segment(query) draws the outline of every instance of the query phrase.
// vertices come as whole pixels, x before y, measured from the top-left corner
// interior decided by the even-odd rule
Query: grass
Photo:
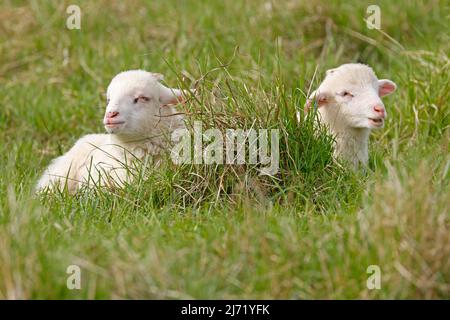
[[[82,11],[81,30],[65,29],[66,7],[74,2],[5,0],[0,9],[0,298],[102,299],[109,298],[282,298],[287,299],[450,298],[449,142],[449,65],[448,4],[444,1],[380,1],[382,32],[368,29],[364,21],[367,4],[363,2],[279,1],[129,1],[125,4],[106,1],[76,1]],[[101,190],[93,194],[33,196],[33,186],[50,160],[65,151],[83,134],[103,131],[101,120],[105,104],[104,92],[109,81],[120,70],[140,68],[162,73],[170,86],[200,87],[200,97],[186,106],[190,121],[202,119],[204,127],[237,128],[278,128],[280,132],[280,174],[275,178],[260,178],[252,167],[220,166],[175,166],[169,161],[160,168],[147,170],[137,182],[113,193]],[[295,112],[301,110],[310,87],[315,87],[327,68],[358,60],[371,65],[380,77],[395,80],[400,89],[385,101],[389,115],[385,129],[372,133],[369,168],[364,172],[354,172],[331,159],[331,138],[307,121],[295,122]],[[82,290],[68,290],[66,268],[76,263],[82,270]],[[381,270],[381,290],[369,290],[366,285],[368,265],[378,265]]]

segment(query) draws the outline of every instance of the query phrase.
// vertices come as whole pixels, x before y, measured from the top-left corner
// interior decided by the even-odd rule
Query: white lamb
[[[311,93],[305,106],[306,111],[310,110],[313,100],[318,107],[319,118],[329,129],[336,139],[334,152],[334,156],[346,160],[356,168],[361,164],[366,165],[368,161],[368,143],[371,130],[383,127],[387,114],[381,98],[392,93],[396,90],[396,84],[390,80],[384,79],[378,80],[374,72],[369,66],[361,64],[344,64],[337,68],[328,70],[325,78],[317,90]]]
[[[130,182],[134,174],[132,169],[136,159],[142,160],[156,156],[169,147],[173,132],[177,129],[184,128],[184,120],[182,115],[178,113],[173,105],[183,101],[183,91],[178,89],[170,89],[161,84],[162,75],[140,70],[133,70],[120,73],[113,78],[107,90],[107,106],[103,122],[108,134],[91,134],[80,138],[67,153],[53,160],[40,179],[37,185],[37,192],[46,189],[63,188],[67,186],[69,192],[73,193],[83,186],[122,186],[126,182]]]

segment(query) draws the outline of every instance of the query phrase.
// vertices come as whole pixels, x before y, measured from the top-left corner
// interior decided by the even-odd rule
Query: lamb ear
[[[309,98],[307,100],[304,108],[305,112],[308,112],[311,107],[312,106],[314,101],[316,102],[318,107],[321,107],[326,105],[330,102],[331,98],[330,95],[325,92],[317,92],[317,90],[313,91]]]
[[[330,69],[326,71],[326,76],[333,74],[336,70],[336,68],[332,69]]]
[[[378,85],[379,85],[378,89],[378,93],[380,97],[383,97],[388,95],[392,93],[396,90],[397,86],[396,85],[393,81],[387,79],[383,79],[378,81]]]
[[[160,99],[159,99],[162,105],[170,105],[175,104],[182,103],[186,102],[186,97],[189,96],[189,92],[181,90],[182,89],[168,88],[163,86],[160,92]],[[188,90],[195,94],[195,89]]]
[[[153,77],[156,77],[154,78],[158,81],[162,81],[164,78],[164,76],[162,74],[158,73],[151,73]]]

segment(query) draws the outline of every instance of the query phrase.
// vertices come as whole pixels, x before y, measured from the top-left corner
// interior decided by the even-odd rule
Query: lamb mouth
[[[106,127],[116,127],[124,124],[126,122],[122,121],[120,122],[110,122],[105,124]]]
[[[384,123],[384,119],[382,118],[368,118],[371,123],[376,126],[382,126]]]

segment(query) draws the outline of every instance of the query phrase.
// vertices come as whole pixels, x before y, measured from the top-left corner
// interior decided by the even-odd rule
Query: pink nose
[[[385,109],[383,105],[375,105],[373,108],[374,111],[382,117],[385,117]]]
[[[119,112],[113,111],[115,112],[107,112],[106,114],[106,118],[110,119],[114,118],[119,115]]]

